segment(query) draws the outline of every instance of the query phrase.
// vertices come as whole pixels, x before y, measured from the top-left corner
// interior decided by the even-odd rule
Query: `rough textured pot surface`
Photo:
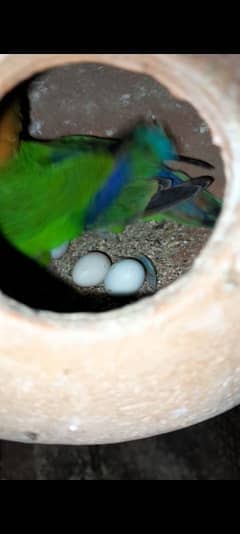
[[[168,87],[174,95],[193,104],[210,126],[215,144],[222,148],[227,181],[224,210],[210,240],[189,274],[155,296],[123,309],[103,314],[58,315],[53,313],[35,312],[8,299],[2,294],[0,298],[0,438],[28,442],[82,444],[115,442],[145,437],[184,427],[216,415],[238,404],[240,395],[239,323],[237,319],[240,306],[240,256],[239,245],[240,223],[240,117],[239,94],[240,56],[129,55],[1,55],[0,60],[0,98],[21,80],[50,66],[79,61],[105,63],[151,75]]]

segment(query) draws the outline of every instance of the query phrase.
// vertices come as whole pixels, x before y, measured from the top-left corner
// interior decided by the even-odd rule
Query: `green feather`
[[[51,163],[51,146],[36,142],[23,142],[18,153],[0,172],[0,228],[12,244],[21,251],[31,257],[36,258],[80,234],[83,230],[85,213],[91,199],[101,185],[104,179],[112,171],[114,162],[108,153],[101,153],[93,155],[89,153],[75,155],[57,163]]]
[[[115,198],[107,203],[106,209],[99,210],[91,228],[106,229],[117,232],[122,231],[126,225],[144,216],[144,212],[150,201],[157,191],[159,183],[151,178],[159,175],[164,159],[169,159],[175,154],[174,149],[162,130],[155,127],[139,126],[122,141],[85,136],[72,136],[53,141],[42,142],[32,141],[22,141],[19,152],[0,169],[0,229],[9,241],[23,253],[45,264],[49,261],[49,251],[85,232],[86,217],[97,195],[104,187],[122,159],[127,161],[127,177]],[[164,220],[177,217],[175,209],[157,213],[145,218],[147,220]],[[181,179],[186,179],[184,174]]]

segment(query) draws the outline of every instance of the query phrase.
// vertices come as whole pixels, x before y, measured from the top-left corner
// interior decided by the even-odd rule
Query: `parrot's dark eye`
[[[91,287],[79,287],[72,276],[76,262],[89,252],[100,251],[110,256],[112,263],[122,258],[147,258],[153,278],[156,269],[158,281],[157,290],[164,288],[190,269],[194,260],[206,243],[220,213],[224,182],[223,168],[219,151],[212,143],[208,126],[191,105],[176,99],[165,87],[149,76],[94,63],[83,63],[57,67],[36,75],[9,94],[1,104],[0,113],[0,226],[5,262],[1,282],[3,292],[33,308],[64,312],[88,311],[100,312],[118,308],[152,294],[146,282],[133,294],[120,299],[106,292],[103,281]],[[16,167],[11,174],[1,175],[3,124],[9,109],[11,121],[5,121],[9,128],[13,128],[11,110],[16,109],[17,141],[15,151]],[[10,184],[12,176],[19,176],[18,182],[13,181],[11,210],[1,212],[1,199],[6,188],[1,192],[1,184]],[[17,265],[21,276],[14,277],[13,268]]]

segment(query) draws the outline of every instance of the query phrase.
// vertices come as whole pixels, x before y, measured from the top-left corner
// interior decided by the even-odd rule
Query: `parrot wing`
[[[166,211],[164,210],[157,214],[155,220],[172,220],[181,224],[185,224],[193,226],[200,226],[213,227],[222,209],[222,201],[209,191],[204,188],[198,192],[198,194],[188,200],[173,204]],[[168,179],[172,179],[172,182],[175,186],[179,183],[186,182],[190,178],[183,172],[174,171],[174,177],[171,172],[168,171],[163,175],[168,177]]]

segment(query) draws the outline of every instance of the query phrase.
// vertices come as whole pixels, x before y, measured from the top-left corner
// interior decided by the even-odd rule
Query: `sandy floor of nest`
[[[105,294],[103,288],[99,287],[82,289],[74,285],[71,276],[72,269],[76,261],[83,255],[91,251],[98,250],[105,252],[115,261],[123,256],[136,256],[140,254],[145,254],[153,260],[158,272],[158,289],[164,288],[190,269],[193,262],[209,238],[211,231],[204,228],[193,228],[169,222],[162,224],[151,222],[147,223],[138,223],[127,228],[122,234],[116,235],[111,234],[105,237],[89,233],[71,243],[68,252],[59,260],[52,261],[50,270],[76,289],[83,300],[87,303],[86,311],[104,311],[117,308],[151,294],[149,287],[145,284],[139,293],[131,298],[113,298]]]

